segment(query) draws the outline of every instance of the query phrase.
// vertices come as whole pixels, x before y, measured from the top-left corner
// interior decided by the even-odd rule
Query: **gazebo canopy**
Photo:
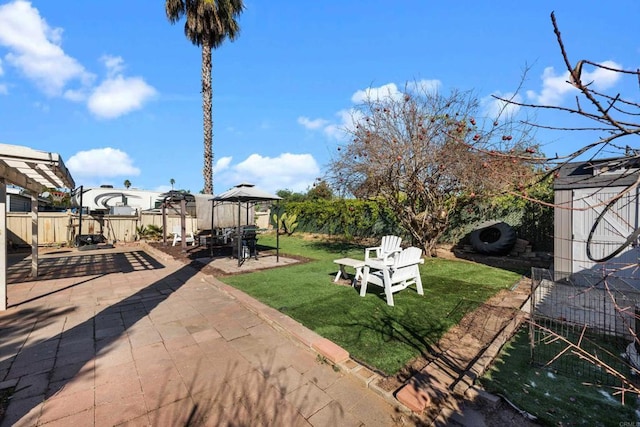
[[[216,201],[245,202],[258,201],[281,200],[279,196],[270,194],[256,187],[252,184],[246,183],[242,183],[235,186],[231,189],[216,196],[211,200]]]

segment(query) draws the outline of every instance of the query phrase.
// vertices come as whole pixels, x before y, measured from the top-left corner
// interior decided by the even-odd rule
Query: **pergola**
[[[48,188],[65,189],[73,189],[75,185],[74,181],[64,164],[59,154],[35,150],[27,147],[4,144],[0,144],[0,280],[0,310],[7,309],[7,209],[7,196],[6,187],[7,183],[15,185],[24,189],[30,194],[31,200],[32,232],[32,276],[37,278],[38,272],[38,195]]]

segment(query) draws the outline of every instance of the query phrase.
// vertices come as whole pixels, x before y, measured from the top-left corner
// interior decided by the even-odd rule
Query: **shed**
[[[570,276],[585,271],[619,270],[621,266],[638,261],[638,248],[636,243],[639,227],[639,204],[640,156],[627,156],[623,157],[566,163],[560,167],[554,181],[554,271],[556,279]],[[617,274],[618,278],[623,276],[636,282],[640,282],[635,268]]]

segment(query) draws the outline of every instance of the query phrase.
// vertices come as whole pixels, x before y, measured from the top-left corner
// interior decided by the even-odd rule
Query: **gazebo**
[[[162,215],[163,245],[167,246],[167,208],[171,206],[172,207],[177,203],[179,203],[180,209],[180,236],[186,236],[186,228],[185,219],[188,202],[195,202],[195,196],[188,193],[184,193],[179,191],[172,190],[161,195],[163,201],[161,206],[162,210]],[[182,251],[186,251],[186,239],[182,237],[181,242]]]
[[[30,193],[31,199],[32,231],[32,276],[37,278],[38,272],[38,195],[48,188],[61,188],[73,189],[76,185],[59,154],[35,150],[27,147],[4,144],[0,144],[0,310],[7,310],[7,221],[6,214],[7,210],[6,183],[10,183],[25,189]]]
[[[211,199],[213,204],[212,209],[212,232],[213,234],[214,212],[213,206],[217,203],[237,203],[238,211],[236,230],[237,240],[237,248],[238,267],[243,263],[242,255],[242,240],[240,237],[242,234],[242,207],[244,206],[247,214],[246,225],[249,225],[249,221],[248,214],[250,207],[260,202],[281,200],[279,196],[270,194],[260,189],[256,188],[253,184],[247,183],[241,183],[215,197]],[[276,255],[279,261],[279,237],[277,236]]]

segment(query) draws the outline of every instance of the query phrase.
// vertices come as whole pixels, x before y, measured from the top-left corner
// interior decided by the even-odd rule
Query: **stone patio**
[[[40,278],[31,281],[27,276],[30,259],[11,256],[9,262],[9,310],[0,313],[0,389],[14,390],[1,426],[136,425],[189,425],[386,426],[415,424],[415,419],[367,387],[358,367],[344,359],[346,352],[290,319],[194,268],[135,246],[111,249],[79,252],[71,250],[40,256]],[[344,364],[338,369],[327,361]]]

